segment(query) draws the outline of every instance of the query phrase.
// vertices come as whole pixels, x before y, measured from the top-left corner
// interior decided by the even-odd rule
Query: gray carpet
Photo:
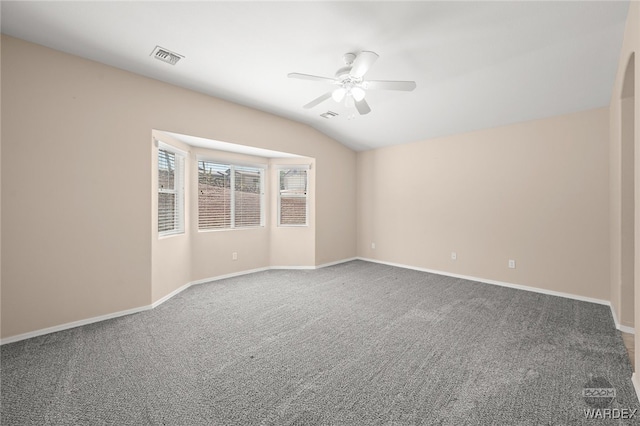
[[[153,310],[6,345],[1,347],[1,424],[6,425],[491,425],[636,424],[640,422],[585,420],[584,409],[590,407],[582,396],[583,387],[593,378],[606,379],[618,392],[608,408],[640,409],[630,380],[632,372],[619,332],[615,330],[609,307],[359,261],[355,261],[314,271],[267,271],[192,287]]]

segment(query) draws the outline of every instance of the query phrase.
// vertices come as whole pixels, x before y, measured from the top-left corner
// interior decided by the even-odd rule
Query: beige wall
[[[5,250],[2,266],[2,338],[69,322],[124,310],[148,304],[151,298],[150,201],[150,117],[141,118],[143,125],[138,125],[134,117],[155,108],[153,97],[129,97],[124,94],[144,89],[147,82],[97,64],[3,36],[2,61],[2,134],[3,144],[2,171],[3,223],[2,244]]]
[[[2,238],[1,234],[2,224],[2,209],[1,204],[2,196],[1,198],[2,178],[1,180],[2,172],[2,168],[1,166],[2,162],[1,158],[2,144],[2,128],[1,124],[2,120],[1,113],[0,115],[0,331],[2,328],[2,290],[2,260],[1,256],[2,246]],[[1,76],[2,62],[1,58],[2,44],[2,40],[0,36],[0,83],[2,80]],[[2,99],[1,91],[1,83],[0,86],[0,99]],[[1,105],[0,108],[1,111]]]
[[[151,148],[151,192],[150,196],[151,206],[151,248],[152,252],[151,273],[151,301],[155,302],[191,281],[192,257],[193,259],[190,234],[194,223],[189,214],[191,210],[189,207],[194,199],[193,188],[193,181],[188,178],[195,171],[191,159],[192,155],[191,147],[178,141],[162,132],[153,130],[150,134],[149,144]],[[158,154],[157,140],[176,148],[188,154],[188,158],[185,158],[185,233],[159,237],[157,212],[158,204],[158,165],[157,160]]]
[[[356,177],[355,154],[353,163],[347,156],[342,156],[331,159],[325,157],[321,158],[316,156],[315,178],[316,226],[317,230],[315,255],[316,265],[321,265],[341,259],[346,259],[356,256]],[[342,246],[338,243],[342,241]]]
[[[621,177],[620,181],[621,189],[621,215],[620,219],[621,233],[620,252],[621,256],[620,271],[620,279],[621,285],[620,294],[624,296],[620,300],[620,323],[630,327],[634,327],[634,239],[634,213],[635,209],[634,180],[634,110],[635,98],[631,96],[621,100],[621,144],[620,167]],[[629,69],[630,75],[634,69]]]
[[[183,284],[154,280],[166,273],[184,281],[185,273],[182,269],[162,270],[152,267],[153,239],[151,130],[158,129],[296,154],[315,158],[317,179],[316,202],[333,206],[316,209],[315,261],[327,262],[355,256],[355,153],[308,126],[2,35],[2,206],[2,247],[2,338],[146,305]],[[224,263],[210,269],[206,262],[218,252],[205,253],[219,244],[203,237],[187,246],[178,238],[166,238],[167,251],[157,255],[160,260],[174,252],[191,252],[192,262],[203,266],[192,268],[191,279],[238,271],[256,264],[266,264],[266,259],[243,263],[257,254],[249,252],[232,264]],[[248,232],[220,234],[220,245],[250,247]]]
[[[638,26],[637,19],[638,9],[636,4],[631,3],[625,31],[625,35],[610,107],[611,130],[610,135],[610,208],[611,212],[610,227],[611,249],[611,302],[621,324],[634,327],[635,286],[634,269],[634,242],[635,202],[632,192],[635,191],[633,183],[635,162],[634,148],[636,137],[634,130],[637,119],[635,104],[635,92],[636,68],[630,60],[637,48]]]
[[[611,269],[610,281],[611,289],[611,301],[620,322],[628,322],[628,316],[621,311],[629,310],[628,299],[632,296],[634,300],[634,324],[640,324],[640,256],[635,255],[634,264],[634,288],[633,295],[629,295],[629,289],[622,285],[622,269],[623,259],[629,256],[628,234],[623,239],[622,234],[629,231],[628,226],[623,227],[623,203],[624,192],[622,182],[623,171],[622,162],[623,150],[622,146],[623,134],[622,126],[624,98],[634,97],[633,113],[634,141],[634,171],[640,170],[639,127],[640,110],[638,104],[640,84],[634,84],[633,93],[629,91],[628,77],[625,91],[625,74],[630,57],[634,55],[637,61],[637,52],[640,45],[640,3],[630,2],[622,48],[620,54],[617,73],[612,92],[610,107],[610,145],[609,149],[610,171],[610,225]],[[634,225],[634,247],[640,247],[640,173],[635,172],[634,185],[635,198]],[[640,365],[640,339],[635,339],[635,366]],[[633,71],[633,82],[639,82],[640,67],[636,65]],[[640,383],[634,375],[635,388],[640,390]],[[623,253],[625,245],[627,252]]]
[[[300,159],[279,159],[270,161],[270,190],[273,195],[271,198],[273,201],[270,207],[270,246],[269,250],[270,258],[270,265],[274,267],[308,267],[316,264],[316,258],[315,254],[316,248],[316,210],[315,189],[317,182],[315,160],[307,158]],[[308,226],[300,227],[284,227],[278,226],[278,207],[276,199],[279,188],[279,165],[293,165],[310,166],[308,173]],[[353,205],[355,206],[355,199]]]
[[[363,257],[475,277],[512,283],[605,300],[609,299],[608,221],[608,111],[605,108],[459,135],[358,153],[358,254]],[[508,259],[516,259],[516,269],[508,269]],[[451,251],[457,251],[457,261],[451,261]]]

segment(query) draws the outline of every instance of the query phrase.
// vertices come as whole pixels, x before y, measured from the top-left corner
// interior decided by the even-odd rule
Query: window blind
[[[235,207],[234,211],[235,227],[252,227],[261,226],[262,222],[261,205],[261,184],[262,178],[261,176],[262,170],[257,168],[235,166],[234,171],[235,190],[234,203]]]
[[[198,162],[199,176],[198,186],[199,194],[198,200],[199,226],[200,230],[263,226],[263,169],[255,167],[238,166],[202,160]]]
[[[281,169],[279,172],[279,224],[282,226],[302,226],[307,225],[307,181],[307,169],[290,168],[292,169]]]
[[[231,227],[231,168],[227,165],[217,164],[205,161],[198,161],[198,221],[199,229],[212,229],[227,228]]]
[[[158,232],[161,234],[167,234],[184,232],[184,157],[166,149],[158,149]]]

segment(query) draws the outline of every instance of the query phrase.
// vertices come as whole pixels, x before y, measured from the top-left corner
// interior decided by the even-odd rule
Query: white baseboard
[[[156,301],[151,304],[151,309],[155,308],[166,301],[190,287],[193,283],[187,283]]]
[[[317,268],[314,266],[272,266],[266,269],[273,270],[313,270]]]
[[[13,336],[0,340],[0,345],[11,343],[43,335],[73,328],[123,316],[129,315],[145,311],[151,309],[152,305],[148,305],[139,307],[90,318],[71,322],[34,331]]]
[[[356,260],[358,260],[357,256],[351,258],[343,259],[314,266],[272,266],[267,269],[276,270],[283,270],[281,269],[290,270],[310,270],[319,269],[332,266]]]
[[[436,270],[389,262],[382,261],[374,259],[360,257],[357,259],[365,261],[382,264],[436,274],[473,281],[517,289],[527,291],[577,300],[610,306],[610,302],[605,300],[593,298],[555,291],[511,283],[493,280],[470,276],[452,273],[444,271]]]
[[[619,331],[630,334],[634,334],[635,336],[635,329],[631,327],[622,325],[617,323],[617,320],[616,323],[616,327]]]
[[[193,285],[197,285],[206,283],[225,279],[260,272],[265,271],[271,269],[270,267],[263,267],[261,268],[257,268],[249,270],[242,271],[206,278],[202,279],[193,281],[187,284],[189,286]]]
[[[634,372],[632,375],[631,379],[635,390],[637,400],[640,401],[640,386],[639,379],[638,375]]]
[[[243,271],[192,281],[180,287],[149,305],[139,307],[104,315],[71,322],[30,332],[8,337],[0,340],[0,345],[11,343],[43,335],[73,328],[123,316],[141,312],[155,308],[185,290],[192,286],[216,281],[273,269],[286,269],[290,270],[309,269],[315,269],[355,260],[355,258],[351,258],[334,262],[318,266],[280,266],[259,268]]]
[[[349,258],[331,262],[326,263],[319,265],[318,265],[314,268],[319,269],[327,267],[332,266],[356,260],[360,260],[359,259],[358,257],[351,257],[353,258]]]
[[[609,304],[611,311],[615,324],[616,328],[620,331],[625,333],[634,334],[635,336],[635,329],[632,327],[623,325],[619,323],[617,314],[613,305],[614,304]]]

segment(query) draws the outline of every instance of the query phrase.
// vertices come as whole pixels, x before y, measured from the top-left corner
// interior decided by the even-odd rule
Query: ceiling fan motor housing
[[[343,55],[343,59],[346,65],[350,67],[353,63],[356,58],[356,55],[353,53],[346,53]]]

